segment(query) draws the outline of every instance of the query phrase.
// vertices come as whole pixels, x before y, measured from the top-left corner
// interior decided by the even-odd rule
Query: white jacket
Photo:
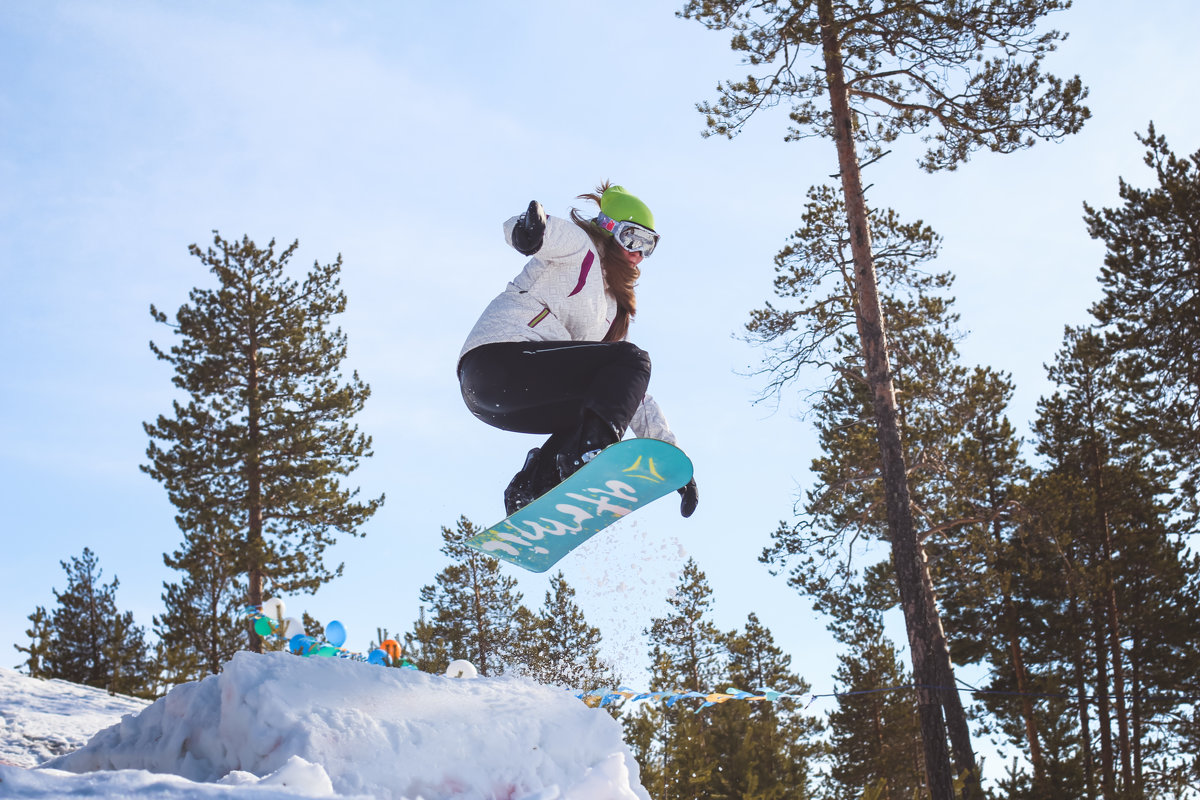
[[[607,291],[599,255],[587,233],[572,221],[548,216],[542,247],[524,268],[486,308],[468,336],[459,356],[488,343],[523,341],[602,341],[617,313],[616,299]],[[636,437],[659,439],[674,444],[676,440],[657,402],[647,393],[631,421],[630,427]],[[506,241],[512,245],[512,233],[518,218],[514,216],[503,224]]]

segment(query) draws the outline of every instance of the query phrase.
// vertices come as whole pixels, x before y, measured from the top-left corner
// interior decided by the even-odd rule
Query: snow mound
[[[47,762],[43,767],[82,774],[100,770],[135,770],[176,775],[193,782],[271,785],[311,796],[362,795],[387,799],[502,798],[509,800],[650,800],[638,781],[638,765],[622,739],[621,727],[607,713],[589,708],[567,691],[520,678],[483,678],[464,680],[334,658],[300,658],[282,653],[257,655],[242,651],[231,660],[220,675],[176,687],[152,705],[97,734],[84,748]]]
[[[247,773],[232,773],[217,784],[196,783],[175,775],[157,774],[142,770],[130,770],[76,774],[54,769],[27,770],[10,767],[0,767],[0,797],[22,800],[66,800],[70,798],[109,798],[115,800],[244,800],[248,797],[258,800],[295,800],[308,797],[335,797],[328,778],[319,766],[309,764],[294,756],[280,771],[261,779]],[[363,794],[353,800],[375,800]],[[345,795],[339,800],[352,800]]]
[[[0,669],[0,764],[27,768],[81,747],[97,732],[125,714],[135,713],[145,708],[149,701],[117,695],[110,695],[107,691],[59,680],[39,680],[5,669]],[[71,720],[69,725],[62,724],[65,719]]]

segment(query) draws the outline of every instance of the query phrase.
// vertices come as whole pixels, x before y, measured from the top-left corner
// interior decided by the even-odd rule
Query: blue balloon
[[[340,621],[334,620],[328,623],[325,628],[325,637],[328,642],[335,647],[341,647],[344,643],[346,639],[346,631],[343,625]]]
[[[386,652],[381,649],[374,649],[368,655],[368,662],[372,664],[383,665],[387,663],[388,657]]]
[[[303,634],[299,634],[289,639],[289,648],[292,653],[299,654],[305,654],[305,652],[313,640],[309,637]]]

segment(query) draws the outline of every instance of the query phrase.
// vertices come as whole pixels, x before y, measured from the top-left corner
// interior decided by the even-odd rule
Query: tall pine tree
[[[1139,140],[1146,148],[1144,163],[1154,171],[1155,184],[1145,189],[1119,180],[1120,206],[1099,209],[1085,204],[1085,222],[1092,237],[1103,241],[1106,249],[1100,280],[1104,295],[1091,309],[1100,324],[1114,358],[1122,396],[1119,425],[1125,442],[1152,443],[1166,460],[1167,479],[1178,503],[1171,521],[1185,530],[1196,531],[1200,507],[1200,317],[1200,150],[1188,156],[1176,154],[1151,123]],[[1131,724],[1133,773],[1136,780],[1142,777],[1141,763],[1155,764],[1149,774],[1180,781],[1180,768],[1165,756],[1152,757],[1142,751],[1141,720],[1149,706],[1135,693]],[[1138,622],[1128,620],[1134,643],[1129,654],[1134,690],[1143,672],[1137,662],[1147,646],[1177,641],[1173,634],[1186,629],[1162,627],[1148,640],[1137,634]],[[1194,713],[1173,709],[1170,730],[1181,734],[1185,748],[1193,753],[1192,775],[1200,774],[1200,745]],[[1158,595],[1165,608],[1174,609],[1178,582],[1152,577],[1136,585]],[[1187,658],[1177,661],[1173,683],[1179,686],[1196,686]],[[1183,555],[1166,555],[1164,561],[1143,557],[1138,566],[1158,565],[1171,576]],[[1187,582],[1194,585],[1198,579],[1193,562]],[[1139,541],[1139,545],[1159,540],[1152,536]]]
[[[922,560],[911,506],[888,330],[891,322],[883,311],[862,172],[864,164],[881,157],[885,146],[906,134],[921,133],[930,146],[919,163],[928,171],[954,169],[980,147],[1007,153],[1030,145],[1038,138],[1054,139],[1079,130],[1089,112],[1079,104],[1086,92],[1078,78],[1064,81],[1042,72],[1041,63],[1062,36],[1056,31],[1037,33],[1036,24],[1044,14],[1070,6],[1069,0],[1024,0],[1002,3],[986,0],[839,2],[832,0],[687,0],[681,14],[714,29],[732,32],[731,46],[760,74],[718,85],[719,101],[701,106],[710,132],[733,137],[757,111],[783,102],[791,105],[788,139],[818,136],[831,140],[836,153],[852,265],[845,278],[855,286],[854,315],[875,424],[890,542],[916,679],[920,686],[937,686],[944,677],[943,654],[930,592],[925,591]],[[935,800],[949,800],[953,793],[942,704],[934,692],[924,689],[917,692],[931,793]],[[961,762],[970,744],[951,726],[957,761]]]
[[[904,223],[890,210],[870,215],[884,308],[891,323],[897,418],[902,430],[911,520],[921,528],[917,543],[919,605],[933,648],[926,653],[927,683],[918,682],[920,696],[938,698],[952,747],[956,774],[968,773],[968,784],[978,793],[973,746],[964,707],[955,685],[937,594],[973,594],[978,581],[963,558],[978,527],[1000,520],[1014,511],[1010,486],[1020,472],[1015,435],[1002,414],[1012,388],[1005,377],[983,367],[969,370],[960,364],[956,343],[958,318],[947,295],[952,275],[930,271],[922,265],[936,256],[940,238],[923,223]],[[824,569],[847,580],[851,562],[890,554],[887,571],[895,579],[897,567],[888,519],[887,484],[879,454],[874,401],[861,349],[854,339],[856,290],[849,277],[851,261],[841,199],[830,188],[811,189],[803,226],[777,258],[776,294],[785,302],[753,312],[747,331],[767,349],[766,366],[775,389],[796,378],[802,366],[824,368],[832,374],[812,405],[823,453],[812,462],[817,485],[808,495],[798,522],[778,529],[763,561],[787,571],[793,586],[807,594],[824,590],[815,579]],[[949,601],[961,608],[967,600],[953,596]],[[893,595],[902,604],[904,592]]]
[[[1042,624],[1032,652],[1047,673],[1069,676],[1074,709],[1077,780],[1089,797],[1145,796],[1168,789],[1178,744],[1160,735],[1188,706],[1178,687],[1194,683],[1199,661],[1185,642],[1200,634],[1195,614],[1196,562],[1182,538],[1189,531],[1170,502],[1173,472],[1165,469],[1143,438],[1129,435],[1126,400],[1112,352],[1093,330],[1068,330],[1064,345],[1048,372],[1058,391],[1040,402],[1035,442],[1046,464],[1030,496],[1031,520],[1030,546],[1043,555],[1042,580],[1029,583],[1028,599]],[[1067,779],[1071,772],[1060,767],[1053,771]]]
[[[370,394],[356,373],[346,380],[340,370],[347,353],[347,336],[332,326],[333,317],[346,309],[346,298],[338,283],[343,260],[314,265],[301,282],[284,275],[298,242],[277,253],[273,239],[264,250],[245,236],[241,242],[227,241],[215,232],[213,246],[204,250],[193,244],[189,250],[218,280],[216,289],[194,289],[171,325],[179,340],[166,351],[151,343],[152,352],[175,367],[174,385],[186,394],[185,402],[175,401],[173,413],[144,426],[151,439],[145,471],[165,486],[186,540],[178,561],[205,570],[218,567],[224,574],[191,576],[192,586],[178,589],[182,596],[236,575],[244,584],[244,604],[259,606],[267,593],[312,592],[341,573],[341,565],[329,568],[323,554],[338,534],[356,535],[383,502],[383,497],[362,502],[341,483],[370,453],[370,440],[350,422]],[[175,633],[181,642],[206,636],[204,629]],[[166,624],[192,624],[187,614],[164,617]],[[247,624],[251,649],[261,650],[261,640]],[[169,325],[167,315],[150,306],[155,321]],[[234,539],[214,543],[215,531]],[[222,551],[218,561],[208,556],[214,549]]]

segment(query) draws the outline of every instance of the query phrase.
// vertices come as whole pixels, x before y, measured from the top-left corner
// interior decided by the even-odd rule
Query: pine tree
[[[151,695],[153,682],[144,631],[134,624],[132,612],[119,612],[115,597],[119,582],[115,576],[109,584],[101,583],[102,574],[97,557],[86,547],[80,556],[60,563],[68,577],[67,588],[61,592],[53,590],[58,605],[47,614],[41,606],[30,618],[35,623],[30,636],[36,639],[25,652],[36,650],[41,660],[38,677],[57,678],[107,690],[111,693],[147,697]]]
[[[764,800],[802,799],[813,796],[814,765],[824,749],[818,739],[823,727],[817,719],[805,715],[797,700],[782,698],[775,702],[753,701],[727,702],[706,711],[711,717],[714,758],[717,764],[707,796]],[[810,685],[791,671],[791,658],[778,649],[770,632],[752,612],[741,632],[732,632],[725,641],[729,656],[726,678],[718,685],[748,691],[772,690],[798,696],[812,691]]]
[[[1022,515],[1020,497],[1030,473],[1020,456],[1020,441],[1006,415],[1013,388],[1009,378],[978,367],[961,379],[948,406],[945,419],[949,445],[938,455],[941,464],[938,508],[947,521],[930,520],[932,526],[923,534],[955,664],[987,663],[1005,692],[1015,692],[1020,701],[1004,704],[1003,711],[1016,711],[1012,719],[1021,738],[1013,741],[1023,747],[1034,772],[1034,784],[1040,792],[1044,770],[1040,728],[1042,724],[1033,689],[1037,680],[1026,662],[1026,623],[1019,604],[1020,582],[1031,572],[1017,532]]]
[[[1184,789],[1180,752],[1185,751],[1188,736],[1195,737],[1196,728],[1179,726],[1178,720],[1188,713],[1190,704],[1182,699],[1200,683],[1200,665],[1194,642],[1200,639],[1200,623],[1195,610],[1200,607],[1200,561],[1169,521],[1169,509],[1153,496],[1167,487],[1146,482],[1145,475],[1129,476],[1128,487],[1139,495],[1137,505],[1132,504],[1119,523],[1126,531],[1121,552],[1121,578],[1118,584],[1118,605],[1123,609],[1124,639],[1128,662],[1127,689],[1134,791],[1144,796],[1180,796]],[[1172,736],[1159,735],[1164,728],[1172,732]]]
[[[1068,331],[1065,347],[1048,373],[1062,389],[1039,406],[1039,452],[1055,461],[1057,468],[1079,479],[1087,494],[1080,527],[1074,532],[1083,571],[1078,579],[1086,582],[1095,643],[1097,703],[1100,720],[1102,786],[1106,797],[1114,797],[1119,760],[1120,779],[1127,788],[1133,783],[1125,673],[1126,663],[1122,645],[1121,610],[1117,605],[1113,519],[1114,503],[1119,501],[1108,484],[1112,476],[1108,467],[1116,446],[1106,422],[1114,413],[1111,383],[1103,373],[1110,367],[1100,338],[1087,330]],[[1115,715],[1118,729],[1115,741],[1108,719]]]
[[[711,620],[713,599],[707,579],[694,560],[689,558],[682,571],[678,585],[668,601],[669,611],[665,616],[654,618],[646,632],[651,641],[651,691],[710,691],[725,673],[728,655],[723,634]],[[643,784],[654,797],[703,797],[712,785],[716,762],[710,734],[711,717],[680,701],[672,706],[642,704],[626,721],[629,738],[640,764]]]
[[[654,797],[750,798],[757,800],[811,797],[815,761],[821,752],[819,723],[788,699],[773,702],[731,701],[700,710],[696,699],[681,699],[674,703],[650,702],[639,704],[624,720],[626,738],[640,763],[642,783]],[[723,633],[711,622],[712,594],[705,575],[690,558],[683,570],[665,616],[653,619],[646,633],[651,637],[651,690],[672,693],[691,691],[707,693],[733,688],[745,691],[772,690],[797,695],[810,691],[807,683],[790,671],[790,659],[775,644],[770,631],[751,613],[743,630]]]
[[[1085,203],[1085,221],[1092,237],[1104,241],[1106,249],[1100,280],[1105,295],[1092,309],[1117,367],[1104,377],[1119,388],[1117,429],[1125,446],[1152,444],[1165,460],[1167,490],[1175,497],[1171,522],[1186,532],[1196,531],[1200,498],[1200,353],[1200,233],[1196,221],[1200,212],[1200,150],[1187,157],[1175,154],[1151,122],[1145,135],[1136,137],[1146,148],[1144,163],[1154,171],[1155,184],[1145,190],[1119,180],[1121,206],[1097,209]],[[1140,782],[1148,772],[1166,788],[1184,781],[1177,758],[1150,753],[1139,730],[1159,712],[1136,691],[1143,675],[1154,671],[1141,666],[1141,655],[1173,642],[1187,626],[1158,626],[1152,636],[1143,635],[1131,609],[1126,609],[1124,622],[1130,629],[1129,661],[1133,706],[1130,710],[1131,766],[1134,779]],[[1195,591],[1195,562],[1186,567],[1188,590],[1181,589],[1179,565],[1190,555],[1163,552],[1161,534],[1139,538],[1138,545],[1154,544],[1160,552],[1141,558],[1138,567],[1153,565],[1146,580],[1116,582],[1113,593],[1137,584],[1142,595],[1157,594],[1164,609],[1174,609],[1180,595]],[[1182,747],[1196,753],[1197,728],[1186,720],[1194,714],[1176,708],[1170,712],[1172,732],[1182,734]],[[1174,685],[1195,687],[1190,658],[1175,658]],[[1104,493],[1110,497],[1120,491],[1110,488]],[[1161,512],[1153,512],[1143,518],[1162,517]]]
[[[580,608],[574,599],[576,592],[566,581],[561,571],[552,578],[542,607],[532,620],[529,637],[524,641],[521,658],[526,673],[540,682],[588,692],[615,688],[622,682],[613,666],[602,658],[600,647],[602,637],[599,629],[588,624]]]
[[[943,595],[957,611],[978,600],[978,572],[987,568],[984,526],[1000,524],[1013,513],[1012,487],[1021,471],[1018,442],[1003,413],[1012,389],[1005,377],[983,367],[969,370],[960,364],[956,343],[958,318],[946,293],[953,283],[951,274],[931,272],[922,265],[936,256],[940,238],[923,223],[904,223],[891,211],[871,214],[884,308],[892,327],[897,416],[902,432],[912,521],[922,527],[916,546],[922,613],[934,646],[926,663],[932,683],[922,685],[921,694],[938,697],[950,735],[956,771],[977,775],[966,712],[957,692],[934,689],[956,685],[938,600]],[[779,529],[762,560],[788,571],[795,588],[821,590],[806,573],[819,566],[841,575],[856,558],[877,558],[882,544],[892,551],[887,574],[895,576],[895,555],[887,518],[887,487],[879,454],[874,402],[860,349],[853,338],[855,291],[841,276],[850,266],[841,200],[829,188],[812,189],[802,227],[777,259],[776,293],[787,303],[754,312],[748,328],[751,338],[768,348],[766,368],[774,377],[774,388],[793,379],[801,365],[832,367],[833,375],[811,405],[823,454],[812,462],[817,485],[808,495],[799,522]],[[979,658],[967,648],[963,657]]]
[[[503,575],[497,560],[483,555],[463,543],[481,531],[465,517],[460,517],[454,529],[442,527],[442,551],[452,562],[436,576],[434,584],[424,586],[420,591],[421,615],[412,632],[407,635],[405,648],[411,660],[422,670],[442,672],[453,659],[467,659],[485,676],[500,675],[522,664],[522,642],[527,641],[534,625],[532,612],[524,606],[515,579]]]
[[[244,605],[260,606],[268,590],[273,593],[312,592],[342,572],[325,564],[324,552],[338,534],[360,535],[360,528],[382,504],[383,497],[360,503],[341,483],[370,453],[370,441],[350,421],[369,397],[369,388],[355,373],[346,381],[339,370],[347,352],[346,335],[331,326],[332,318],[346,309],[346,298],[338,283],[343,260],[313,266],[301,283],[284,275],[298,242],[276,254],[274,240],[262,250],[246,236],[239,244],[214,233],[214,245],[205,251],[194,244],[188,249],[218,280],[217,289],[194,289],[171,325],[180,340],[166,351],[151,343],[152,352],[175,367],[174,385],[188,395],[185,402],[175,401],[173,414],[144,425],[151,440],[143,470],[163,484],[178,511],[177,520],[187,540],[181,552],[203,553],[215,530],[236,537],[231,549],[224,550],[219,562],[226,575],[193,577],[196,586],[240,575],[245,589]],[[247,626],[251,650],[261,651],[261,639]],[[177,632],[179,640],[206,635],[199,630]],[[167,325],[167,315],[150,306],[153,319]]]
[[[713,29],[732,31],[731,46],[765,74],[719,85],[720,101],[700,106],[711,133],[733,137],[759,109],[785,102],[791,103],[789,140],[818,135],[832,140],[836,151],[852,265],[845,278],[855,289],[854,315],[876,427],[889,535],[917,682],[923,686],[937,686],[944,658],[923,578],[922,560],[913,519],[890,354],[888,324],[878,286],[861,161],[881,158],[884,146],[904,135],[934,129],[924,140],[932,143],[919,163],[928,171],[954,169],[980,147],[1007,153],[1033,144],[1035,137],[1054,139],[1079,130],[1089,113],[1080,103],[1086,93],[1078,77],[1065,82],[1041,71],[1041,62],[1062,36],[1056,31],[1040,34],[1034,28],[1044,14],[1069,6],[1069,0],[1023,0],[1002,4],[982,0],[918,3],[890,0],[847,4],[826,0],[748,2],[744,0],[687,0],[681,14]],[[933,692],[920,689],[918,699],[931,793],[935,800],[948,800],[953,794],[941,704]]]
[[[39,606],[27,617],[31,623],[31,627],[26,630],[25,634],[30,640],[29,646],[13,645],[16,650],[27,654],[26,659],[18,668],[24,667],[27,675],[34,678],[43,678],[47,677],[45,662],[53,635],[49,614],[43,606]]]
[[[835,677],[838,694],[837,708],[829,714],[832,797],[841,800],[855,800],[871,789],[880,800],[908,800],[924,790],[923,761],[913,693],[905,689],[912,682],[893,644],[884,634],[881,616],[877,611],[858,609],[853,616],[840,621],[834,627],[838,639],[846,649],[840,655]]]
[[[1041,548],[1057,569],[1045,569],[1048,579],[1032,586],[1047,630],[1037,652],[1049,668],[1072,676],[1071,688],[1077,704],[1076,742],[1083,755],[1079,768],[1097,775],[1098,785],[1086,774],[1079,780],[1089,797],[1143,796],[1163,789],[1167,769],[1148,767],[1158,760],[1170,764],[1179,745],[1156,734],[1183,710],[1177,687],[1195,682],[1198,661],[1187,643],[1200,633],[1195,616],[1196,562],[1181,537],[1190,531],[1171,504],[1173,472],[1166,471],[1142,438],[1129,435],[1122,384],[1111,352],[1094,331],[1076,328],[1067,332],[1064,345],[1048,373],[1059,389],[1041,402],[1035,427],[1037,450],[1047,463],[1031,508],[1035,515],[1033,535],[1049,539]]]
[[[179,583],[165,582],[163,597],[165,612],[152,620],[162,646],[162,656],[159,661],[166,683],[175,684],[200,679],[211,674],[217,674],[238,649],[242,630],[245,589],[244,577],[237,573],[236,537],[232,535],[219,536],[211,531],[195,531],[181,549],[163,557],[166,565],[183,573]]]
[[[1184,487],[1194,500],[1200,479],[1200,225],[1200,149],[1188,157],[1177,156],[1151,124],[1146,135],[1137,138],[1147,148],[1144,162],[1155,172],[1156,186],[1140,190],[1120,179],[1121,207],[1097,209],[1085,204],[1085,219],[1090,235],[1105,242],[1106,252],[1100,280],[1105,296],[1091,309],[1116,347],[1124,379],[1132,385],[1139,429],[1173,454],[1176,463],[1190,478]]]
[[[453,658],[446,647],[439,641],[438,630],[427,618],[425,605],[420,605],[417,619],[414,623],[412,631],[404,635],[403,653],[418,669],[428,672],[443,671]]]

